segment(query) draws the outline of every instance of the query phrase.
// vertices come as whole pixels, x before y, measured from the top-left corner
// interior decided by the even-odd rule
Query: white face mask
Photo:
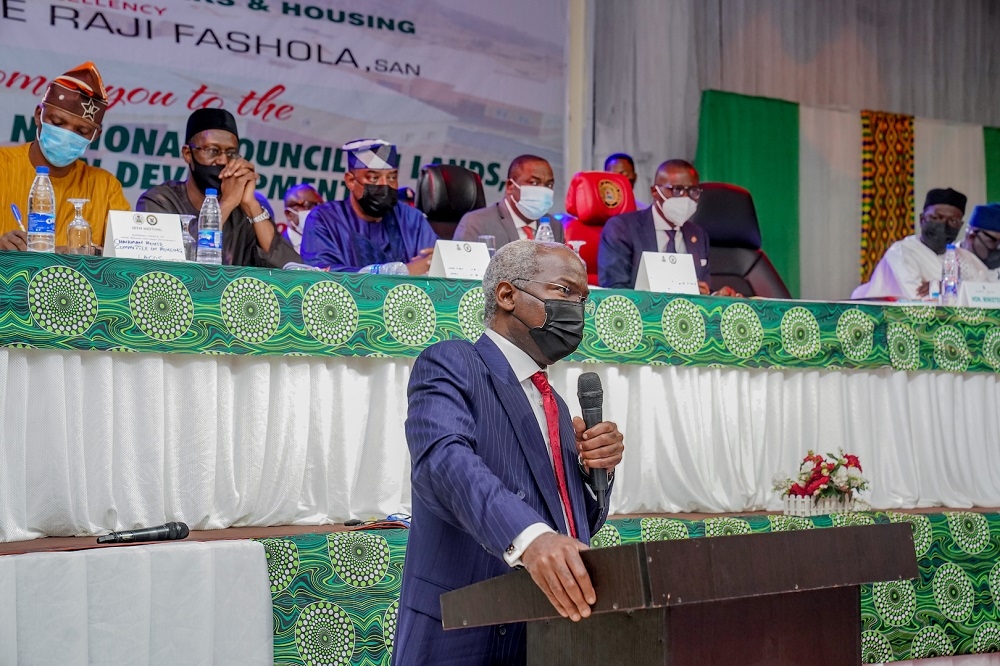
[[[305,222],[311,210],[306,210],[302,211],[293,211],[295,214],[296,222],[290,224],[289,228],[301,234],[304,230]]]
[[[697,209],[697,203],[688,196],[665,198],[660,205],[661,212],[668,221],[676,226],[681,226],[692,217]],[[657,191],[663,196],[663,192],[657,187]]]
[[[511,181],[520,191],[520,199],[514,203],[518,210],[528,220],[538,220],[549,212],[552,207],[554,199],[554,193],[552,189],[543,186],[519,185],[515,182]]]

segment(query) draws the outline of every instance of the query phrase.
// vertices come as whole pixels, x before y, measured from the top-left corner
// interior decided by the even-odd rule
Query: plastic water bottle
[[[206,190],[206,196],[199,215],[197,263],[217,265],[222,264],[222,246],[221,211],[217,196],[217,190],[211,188]]]
[[[56,203],[54,191],[50,180],[48,167],[38,166],[28,197],[28,215],[27,242],[29,251],[44,252],[55,252],[55,235]]]
[[[941,285],[941,305],[946,306],[953,306],[957,305],[959,288],[961,283],[960,266],[957,254],[956,246],[953,244],[948,244],[945,251]]]
[[[555,242],[553,231],[549,222],[545,221],[546,222],[540,222],[534,239],[539,242]]]
[[[405,263],[396,261],[383,264],[372,264],[364,267],[359,272],[365,274],[394,275],[404,276],[409,275],[409,271]]]

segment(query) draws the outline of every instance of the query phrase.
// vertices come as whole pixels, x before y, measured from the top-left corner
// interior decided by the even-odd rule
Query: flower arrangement
[[[855,493],[868,489],[868,482],[862,475],[863,470],[857,456],[845,453],[841,448],[838,455],[828,453],[826,458],[810,450],[801,463],[797,479],[786,477],[775,480],[774,489],[781,492],[784,497],[813,498],[814,501],[825,498],[829,498],[850,502]]]

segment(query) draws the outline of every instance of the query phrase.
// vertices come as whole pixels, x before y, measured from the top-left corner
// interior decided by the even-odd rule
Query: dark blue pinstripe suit
[[[412,522],[404,570],[393,664],[398,666],[435,665],[519,664],[525,661],[524,625],[442,631],[439,597],[442,593],[511,571],[502,555],[521,530],[536,522],[544,522],[565,535],[566,530],[551,460],[529,401],[500,349],[485,335],[474,345],[464,341],[445,341],[425,349],[415,362],[408,387],[409,405],[405,429],[412,460]],[[575,436],[568,407],[559,397],[560,435],[572,509],[580,540],[587,543],[605,519],[578,472]]]

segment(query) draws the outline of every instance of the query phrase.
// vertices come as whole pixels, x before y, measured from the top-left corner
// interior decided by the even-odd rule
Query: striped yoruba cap
[[[358,139],[343,145],[342,150],[346,152],[348,157],[348,168],[352,170],[359,169],[397,169],[399,162],[396,146],[380,139]]]

